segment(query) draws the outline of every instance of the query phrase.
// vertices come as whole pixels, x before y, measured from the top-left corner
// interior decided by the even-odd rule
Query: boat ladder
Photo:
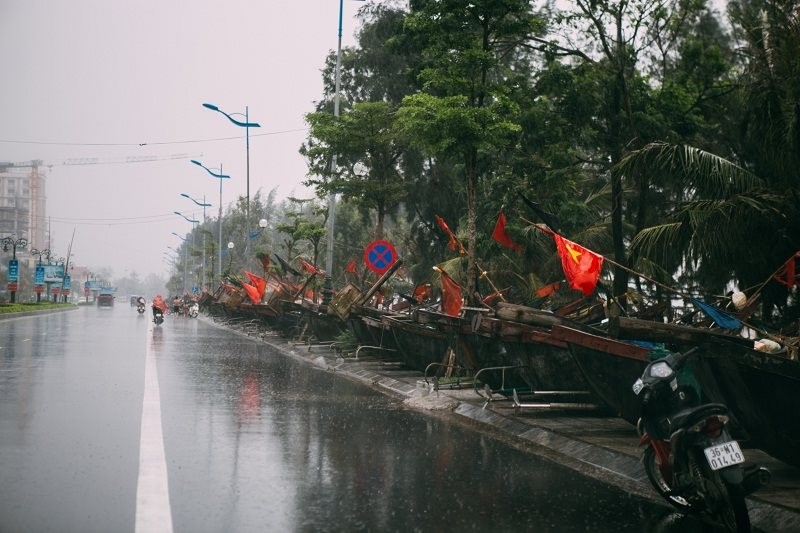
[[[424,379],[425,383],[435,391],[447,389],[451,390],[464,388],[462,387],[473,385],[474,379],[467,368],[456,365],[448,365],[441,363],[431,363],[425,368]],[[443,378],[438,375],[441,369],[445,369]],[[432,370],[436,370],[433,376],[429,376]],[[456,375],[453,375],[454,371]]]
[[[518,414],[521,409],[540,409],[581,410],[595,410],[601,408],[596,404],[585,402],[521,402],[515,389],[512,394],[512,400],[515,414]],[[544,397],[582,396],[589,397],[590,391],[536,391],[531,394],[535,400]]]

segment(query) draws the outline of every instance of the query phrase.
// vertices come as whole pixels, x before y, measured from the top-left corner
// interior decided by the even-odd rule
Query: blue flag
[[[697,299],[692,298],[692,302],[705,314],[715,322],[720,327],[726,329],[738,329],[742,327],[742,323],[738,319],[727,313],[701,301]]]

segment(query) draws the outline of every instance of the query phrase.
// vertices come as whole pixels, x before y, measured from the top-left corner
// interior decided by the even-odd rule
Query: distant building
[[[44,162],[40,160],[12,163],[0,161],[0,238],[11,235],[28,240],[28,248],[33,247],[41,249],[47,248],[46,215],[46,175]]]

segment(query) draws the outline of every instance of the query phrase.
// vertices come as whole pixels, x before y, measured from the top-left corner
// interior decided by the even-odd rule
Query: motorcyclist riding
[[[167,304],[161,295],[157,294],[153,300],[152,305],[154,319],[159,312],[163,315],[167,312],[168,308]]]

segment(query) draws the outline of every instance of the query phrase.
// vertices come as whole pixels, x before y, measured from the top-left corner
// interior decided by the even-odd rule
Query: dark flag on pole
[[[300,276],[302,274],[295,269],[291,265],[277,254],[274,254],[275,258],[277,259],[285,273],[290,273],[296,276]]]
[[[546,211],[537,203],[529,199],[519,191],[516,191],[525,204],[553,231],[559,231],[559,223],[557,217],[553,214]]]

